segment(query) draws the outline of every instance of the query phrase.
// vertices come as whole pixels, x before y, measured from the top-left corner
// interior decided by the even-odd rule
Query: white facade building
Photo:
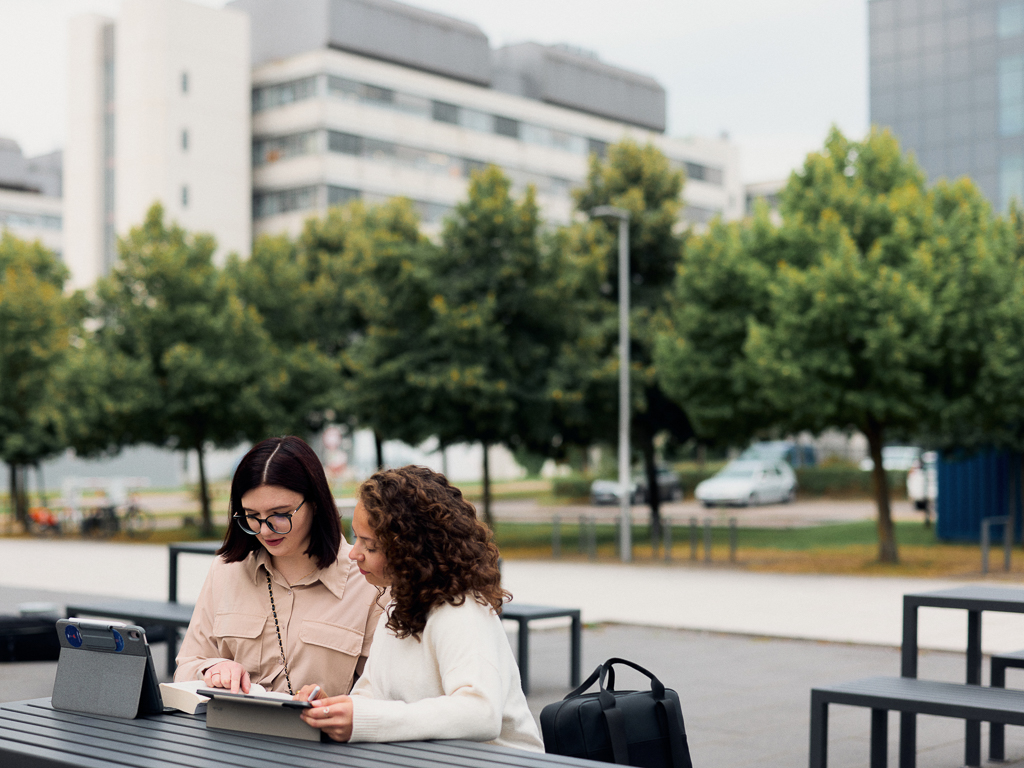
[[[249,23],[245,15],[233,10],[216,10],[181,0],[124,0],[117,20],[93,15],[76,18],[71,24],[69,58],[69,124],[65,171],[65,257],[76,287],[86,287],[108,271],[116,258],[116,238],[140,223],[153,202],[163,203],[166,216],[192,231],[210,232],[218,239],[218,258],[234,251],[247,256],[251,247]]]
[[[556,224],[569,222],[574,212],[570,189],[585,182],[589,156],[626,137],[656,144],[687,176],[685,218],[701,224],[720,214],[729,220],[743,216],[744,199],[736,148],[725,139],[672,139],[664,136],[665,92],[653,79],[600,63],[596,58],[564,47],[528,43],[491,50],[483,33],[474,25],[386,0],[237,0],[229,5],[248,12],[252,20],[253,60],[253,176],[255,232],[299,232],[306,217],[356,197],[375,203],[397,195],[416,201],[427,231],[436,231],[442,218],[465,196],[470,171],[493,163],[502,167],[519,189],[533,183],[544,219]]]
[[[62,225],[61,174],[61,155],[60,151],[27,159],[16,141],[0,136],[0,232],[6,231],[23,240],[41,242],[44,246],[60,255],[63,249]]]

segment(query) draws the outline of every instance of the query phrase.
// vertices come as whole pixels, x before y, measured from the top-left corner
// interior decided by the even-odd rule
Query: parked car
[[[749,505],[792,501],[795,497],[797,481],[793,469],[784,461],[737,460],[730,463],[715,475],[697,485],[694,496],[707,507],[718,505]]]
[[[656,469],[660,501],[669,501],[683,498],[683,490],[681,482],[675,472],[668,467],[661,466]],[[591,502],[595,505],[607,505],[620,504],[619,483],[615,480],[595,480],[591,487]],[[639,473],[634,475],[630,487],[630,504],[642,504],[647,502],[649,498],[646,473]]]
[[[882,448],[882,456],[883,468],[888,471],[909,471],[915,462],[919,460],[922,453],[922,448],[914,446],[887,446]],[[864,471],[872,471],[874,467],[873,460],[869,456],[860,462],[860,469]]]
[[[789,440],[755,441],[737,457],[741,460],[784,461],[794,468],[816,465],[816,457],[814,447],[810,445],[802,445]]]
[[[937,466],[938,454],[934,451],[927,451],[922,453],[920,457],[908,471],[906,479],[907,496],[917,510],[927,512],[934,509],[938,493]]]

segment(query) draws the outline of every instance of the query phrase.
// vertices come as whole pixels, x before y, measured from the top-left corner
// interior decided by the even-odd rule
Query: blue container
[[[1021,454],[1003,450],[984,449],[973,452],[953,452],[941,454],[937,465],[938,487],[936,532],[938,539],[945,541],[980,542],[981,519],[1012,514],[1014,541],[1020,541],[1022,528],[1021,487]],[[992,530],[994,543],[1002,541],[1002,530],[997,527]]]

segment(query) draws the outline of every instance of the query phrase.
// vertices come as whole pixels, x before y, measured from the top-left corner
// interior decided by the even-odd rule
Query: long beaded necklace
[[[280,660],[283,665],[289,694],[294,695],[290,678],[288,666],[283,646],[272,588],[270,572],[266,572],[266,576],[271,605],[280,652]]]

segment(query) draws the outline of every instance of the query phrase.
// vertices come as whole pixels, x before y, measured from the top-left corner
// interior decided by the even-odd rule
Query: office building
[[[68,136],[65,152],[65,257],[76,287],[87,287],[109,270],[116,258],[116,239],[141,222],[152,203],[162,202],[167,217],[190,230],[213,233],[218,242],[218,259],[233,251],[247,256],[251,245],[249,24],[245,15],[236,11],[212,9],[181,0],[123,0],[117,20],[94,15],[75,18],[70,28]]]
[[[567,47],[525,43],[492,50],[483,31],[471,24],[388,0],[236,0],[228,6],[248,12],[252,22],[253,88],[253,207],[255,232],[298,231],[309,214],[357,197],[374,203],[399,194],[414,200],[430,232],[465,194],[470,172],[492,163],[502,167],[518,189],[533,183],[544,218],[553,223],[569,222],[574,209],[569,189],[585,181],[588,156],[627,136],[659,146],[687,175],[687,218],[702,223],[719,214],[732,219],[743,214],[743,197],[735,148],[724,139],[680,140],[665,137],[666,93],[654,79],[602,63],[592,54]]]
[[[905,151],[914,153],[929,179],[971,177],[997,210],[1005,210],[1012,198],[1024,201],[1024,0],[871,0],[869,4],[870,70],[870,118],[873,125],[891,128]]]
[[[60,255],[63,249],[62,224],[62,168],[60,151],[27,159],[16,141],[0,136],[0,231],[8,231],[22,240],[37,241]]]

